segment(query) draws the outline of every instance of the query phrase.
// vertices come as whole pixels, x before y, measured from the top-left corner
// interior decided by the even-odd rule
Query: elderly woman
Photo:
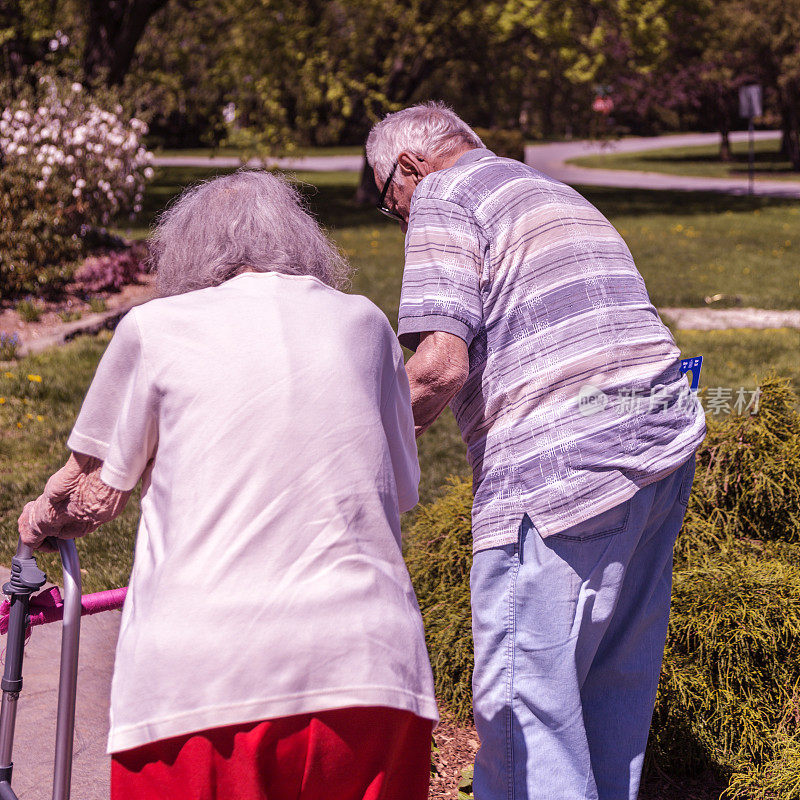
[[[24,542],[40,547],[47,537],[80,537],[118,514],[141,478],[141,519],[117,649],[111,701],[112,798],[420,799],[427,797],[430,732],[437,715],[421,619],[400,548],[400,513],[416,505],[419,474],[409,393],[401,350],[386,317],[367,299],[341,292],[349,269],[284,180],[264,172],[244,171],[189,189],[163,216],[152,238],[160,297],[125,315],[98,367],[67,445],[73,451],[66,465],[49,480],[43,495],[26,506],[18,523]]]

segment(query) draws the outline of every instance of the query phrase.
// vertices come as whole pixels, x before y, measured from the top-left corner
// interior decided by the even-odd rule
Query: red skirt
[[[339,709],[213,729],[150,743],[141,747],[112,754],[111,777],[111,800],[428,800],[432,722],[410,712],[381,707]]]

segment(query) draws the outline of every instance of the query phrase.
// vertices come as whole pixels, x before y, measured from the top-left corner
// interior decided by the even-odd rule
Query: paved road
[[[526,163],[555,178],[571,185],[584,185],[679,191],[707,191],[741,195],[749,191],[747,178],[715,178],[669,175],[662,173],[588,168],[564,163],[572,159],[590,155],[634,152],[665,148],[714,144],[719,142],[719,134],[692,134],[646,138],[634,137],[602,145],[594,141],[564,142],[527,146],[525,152]],[[800,181],[776,181],[756,180],[753,193],[762,196],[800,198]],[[755,135],[758,140],[775,139],[780,133],[773,131],[758,131]],[[733,142],[746,140],[747,132],[738,132],[730,135]]]
[[[557,179],[572,185],[585,185],[681,191],[709,191],[734,194],[747,194],[749,189],[747,178],[706,178],[669,175],[649,172],[593,169],[566,164],[569,160],[588,155],[643,151],[663,148],[714,144],[719,141],[719,133],[703,133],[650,137],[630,137],[617,142],[601,144],[595,141],[575,141],[526,146],[525,151],[526,163]],[[362,163],[362,156],[348,155],[344,156],[316,156],[248,161],[248,166],[272,166],[290,170],[307,171],[360,171]],[[235,168],[241,165],[240,159],[229,157],[170,156],[155,158],[156,166],[178,166],[204,168]],[[762,181],[755,181],[755,193],[762,196],[800,198],[800,181]],[[758,131],[755,135],[757,140],[773,139],[780,135],[777,131]],[[733,142],[746,141],[747,132],[736,132],[730,135]]]

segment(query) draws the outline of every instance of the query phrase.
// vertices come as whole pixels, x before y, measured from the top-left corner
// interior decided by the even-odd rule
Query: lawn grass
[[[786,235],[782,227],[792,221],[797,227],[796,205],[748,198],[594,189],[586,193],[626,235],[657,305],[680,305],[685,291],[691,298],[705,291],[699,277],[721,275],[716,269],[694,272],[684,264],[685,246],[698,248],[697,241],[719,248],[719,262],[743,264],[765,264],[755,256],[770,246],[769,237]],[[68,454],[64,444],[96,365],[108,341],[108,334],[99,334],[25,360],[9,368],[12,378],[0,377],[0,429],[0,560],[7,564],[16,539],[16,519],[24,503],[40,492],[48,476],[63,463]],[[403,236],[398,226],[372,209],[355,205],[353,194],[358,176],[353,173],[296,173],[309,205],[356,267],[352,290],[370,297],[396,325],[403,261]],[[765,374],[771,366],[800,385],[799,332],[794,330],[678,332],[676,339],[685,356],[705,355],[702,386],[756,387],[756,376]],[[80,542],[87,591],[125,583],[129,567],[137,508],[134,498],[123,516],[99,534]],[[421,496],[423,503],[438,495],[448,474],[467,474],[465,449],[451,413],[447,410],[418,443],[422,469]],[[146,196],[145,207],[131,232],[138,237],[145,235],[156,213],[186,185],[226,170],[160,169]],[[753,292],[762,291],[754,305],[800,306],[796,266],[791,273],[788,247],[784,256],[772,256],[772,274],[762,274],[752,282]],[[693,280],[694,294],[679,285],[681,277]],[[43,382],[29,381],[27,374],[41,375]]]
[[[588,187],[581,190],[608,217],[626,239],[656,306],[705,306],[705,298],[719,294],[728,295],[742,305],[778,309],[800,308],[800,204],[794,200],[758,197],[736,197],[714,193],[661,192],[595,187]],[[351,172],[308,173],[288,173],[303,182],[310,205],[346,250],[353,251],[354,241],[379,242],[364,249],[368,255],[364,263],[353,260],[363,273],[358,290],[370,296],[386,295],[386,268],[396,273],[402,263],[402,237],[396,224],[352,201],[359,175]],[[233,171],[224,169],[161,168],[146,192],[143,211],[135,222],[120,222],[118,232],[138,240],[145,237],[157,213],[188,184]]]
[[[53,349],[13,364],[0,365],[0,531],[0,563],[9,565],[17,540],[16,520],[24,504],[41,493],[47,478],[65,462],[69,454],[65,443],[101,355],[110,340],[110,333],[105,332],[93,337],[82,337],[60,349]],[[138,489],[121,516],[103,527],[102,534],[86,537],[78,543],[82,562],[84,591],[92,591],[126,584],[129,575],[135,529],[139,511]],[[52,579],[59,581],[58,556],[42,555],[40,562]]]
[[[583,193],[609,218],[627,242],[655,306],[705,306],[705,298],[718,294],[728,295],[741,305],[762,308],[787,309],[800,307],[800,204],[795,200],[754,197],[736,197],[714,193],[662,192],[591,187]]]
[[[651,150],[622,153],[611,152],[595,155],[577,157],[566,162],[573,165],[592,168],[654,172],[695,177],[728,178],[747,178],[749,171],[749,145],[745,140],[731,143],[732,160],[726,163],[719,160],[719,144],[684,147],[662,148]],[[756,179],[800,181],[800,173],[793,171],[790,161],[779,152],[780,138],[754,141],[755,160],[754,172]]]

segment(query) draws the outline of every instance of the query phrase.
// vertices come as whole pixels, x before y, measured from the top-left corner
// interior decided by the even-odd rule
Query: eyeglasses
[[[404,218],[398,213],[388,207],[385,203],[385,198],[392,180],[394,174],[397,168],[399,162],[395,161],[389,174],[387,179],[384,184],[378,202],[377,207],[380,212],[388,217],[400,222],[405,222]]]

